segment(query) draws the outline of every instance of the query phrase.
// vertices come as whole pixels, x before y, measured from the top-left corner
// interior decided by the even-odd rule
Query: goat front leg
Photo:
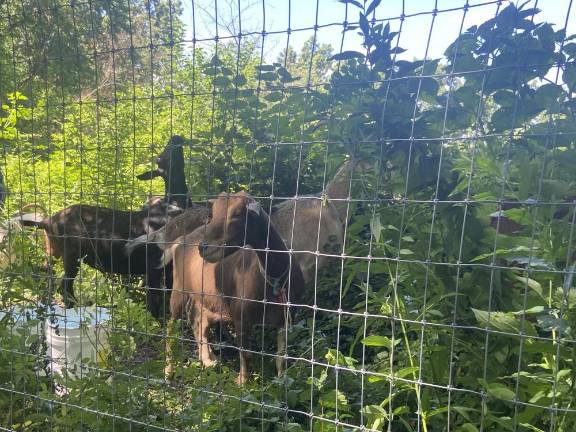
[[[209,327],[211,322],[208,317],[208,312],[204,310],[199,310],[194,317],[196,336],[198,347],[199,358],[204,367],[213,367],[216,363],[216,358],[209,343],[208,337]]]
[[[242,385],[248,380],[249,376],[249,354],[246,350],[250,347],[247,341],[246,333],[237,331],[237,337],[239,353],[239,361],[240,369],[239,374],[235,381],[237,385]]]
[[[170,379],[174,372],[174,364],[172,352],[172,345],[171,338],[174,333],[174,328],[178,320],[170,317],[167,324],[166,335],[165,347],[166,355],[166,363],[164,369],[164,375],[166,379]]]
[[[285,364],[286,362],[284,357],[286,354],[286,341],[287,337],[286,330],[286,325],[278,330],[277,335],[277,350],[276,363],[277,375],[280,376],[282,375],[285,369]]]
[[[172,294],[170,300],[170,318],[168,321],[166,328],[166,338],[165,342],[166,362],[164,370],[165,378],[168,379],[174,374],[174,363],[172,349],[172,343],[171,339],[175,332],[175,327],[179,320],[184,318],[183,314],[185,309],[185,304],[187,298],[180,289],[176,289]]]
[[[146,276],[146,303],[148,311],[157,319],[163,322],[166,318],[165,309],[166,300],[164,296],[165,291],[162,287],[163,271],[159,269],[149,269],[149,270]]]

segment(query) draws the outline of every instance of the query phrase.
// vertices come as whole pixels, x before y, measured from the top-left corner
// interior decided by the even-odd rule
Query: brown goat
[[[299,266],[294,262],[283,241],[260,206],[244,192],[231,195],[221,194],[213,204],[211,221],[206,225],[181,238],[173,251],[174,278],[170,306],[172,319],[180,319],[186,305],[189,319],[194,322],[200,359],[205,366],[213,365],[215,357],[208,343],[207,333],[211,324],[220,321],[232,321],[239,347],[240,367],[237,383],[244,383],[248,376],[248,368],[246,351],[249,331],[254,324],[263,323],[276,327],[284,327],[290,312],[285,303],[296,300],[303,290],[304,280]],[[277,340],[279,353],[285,350],[284,332],[280,331]],[[171,375],[172,363],[169,355],[165,373]],[[284,359],[277,357],[276,366],[280,374]],[[243,249],[247,244],[254,249]],[[170,347],[168,342],[167,350],[170,354]]]
[[[26,226],[33,226],[45,230],[47,256],[62,259],[65,273],[61,283],[61,293],[68,308],[75,302],[73,282],[78,272],[80,259],[95,269],[108,273],[135,275],[146,275],[148,288],[146,293],[148,307],[156,317],[160,314],[162,292],[159,290],[163,273],[156,268],[163,251],[153,244],[129,254],[125,252],[125,245],[128,240],[159,229],[171,218],[181,213],[188,200],[184,173],[183,138],[173,135],[165,149],[157,160],[158,168],[139,175],[138,179],[149,179],[159,176],[164,179],[167,195],[162,199],[153,199],[139,211],[126,211],[88,205],[73,205],[49,217],[39,217],[38,213],[20,215],[14,219]]]

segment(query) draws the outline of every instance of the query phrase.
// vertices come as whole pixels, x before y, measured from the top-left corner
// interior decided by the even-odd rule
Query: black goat
[[[158,168],[136,176],[142,180],[162,177],[165,183],[165,197],[150,200],[140,211],[126,211],[88,205],[77,204],[60,211],[50,217],[39,217],[36,213],[19,215],[16,219],[24,226],[34,226],[45,230],[46,248],[49,257],[62,258],[65,274],[61,283],[61,290],[66,306],[70,307],[75,301],[73,289],[73,281],[78,272],[80,259],[95,269],[108,273],[128,275],[145,275],[147,287],[146,296],[148,308],[155,316],[159,316],[162,296],[160,289],[163,273],[148,263],[158,263],[163,250],[153,245],[136,250],[129,254],[125,250],[126,241],[150,233],[164,226],[169,219],[181,213],[188,202],[184,171],[183,140],[180,136],[173,136],[165,149],[157,159]]]

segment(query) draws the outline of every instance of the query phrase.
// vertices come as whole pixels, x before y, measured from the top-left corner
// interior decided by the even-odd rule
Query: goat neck
[[[248,204],[248,220],[246,226],[246,243],[254,248],[262,269],[265,269],[267,276],[274,278],[278,278],[286,275],[290,265],[290,259],[286,245],[271,223],[268,216],[257,203],[252,202]]]
[[[178,206],[182,208],[186,207],[188,203],[188,190],[185,179],[183,146],[184,142],[183,138],[176,135],[171,138],[166,148],[162,153],[157,160],[158,168],[166,174],[162,176],[164,180],[167,202]]]
[[[185,140],[181,137],[175,134],[169,141],[167,145],[160,155],[156,158],[157,169],[142,173],[136,177],[140,180],[150,180],[157,177],[162,177],[165,187],[165,199],[167,203],[176,205],[181,208],[186,208],[188,203],[188,189],[186,184],[184,167],[185,167],[183,147]]]
[[[186,208],[188,205],[188,189],[185,181],[184,172],[183,168],[181,172],[177,172],[171,171],[170,177],[164,179],[165,183],[166,197],[167,202],[175,205],[181,208]]]
[[[326,185],[325,192],[328,198],[329,199],[338,200],[331,203],[337,211],[342,224],[347,224],[349,217],[348,204],[347,200],[349,199],[350,192],[351,178],[353,169],[356,164],[353,160],[348,160],[340,167],[334,176]]]
[[[261,266],[267,270],[267,274],[271,277],[277,277],[285,273],[290,264],[290,259],[285,245],[282,239],[271,224],[268,216],[257,202],[250,198],[246,192],[242,191],[232,195],[222,194],[214,201],[211,221],[206,225],[204,242],[199,247],[201,257],[210,262],[214,262],[233,253],[243,246],[248,245],[254,248]]]

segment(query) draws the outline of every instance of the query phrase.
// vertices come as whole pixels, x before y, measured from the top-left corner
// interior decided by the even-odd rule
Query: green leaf
[[[516,97],[512,91],[506,90],[500,90],[493,94],[494,103],[495,102],[500,105],[506,107],[512,107],[515,103]]]
[[[337,0],[341,3],[348,4],[356,5],[355,6],[361,9],[365,8],[364,7],[359,1],[355,0]]]
[[[338,390],[335,389],[323,394],[320,398],[320,405],[326,408],[336,408],[337,405],[339,409],[347,410],[348,406],[348,402],[345,394]]]
[[[226,67],[222,67],[221,69],[221,73],[226,76],[230,76],[234,74],[234,73],[231,69]]]
[[[263,98],[266,100],[270,102],[277,102],[282,100],[284,96],[282,92],[278,91],[273,92],[269,93]]]
[[[355,51],[344,51],[340,53],[338,53],[329,58],[329,60],[337,61],[342,60],[347,60],[351,59],[358,58],[362,59],[366,57],[362,53]]]
[[[576,43],[568,43],[563,48],[565,53],[571,58],[576,58]]]
[[[522,326],[520,319],[510,312],[507,313],[496,311],[489,312],[471,308],[478,322],[488,328],[493,328],[499,331],[507,333],[518,334]],[[531,336],[535,336],[537,333],[532,323],[524,320],[523,326],[524,333]]]
[[[519,246],[509,249],[499,249],[492,253],[488,253],[480,255],[472,259],[471,262],[475,262],[483,260],[489,257],[496,256],[504,256],[512,254],[515,254],[519,252],[530,252],[531,248],[524,246]],[[538,250],[536,248],[532,248],[532,254]]]
[[[487,386],[487,390],[489,395],[498,399],[510,401],[515,399],[515,393],[506,386],[502,384],[498,383],[492,383]]]
[[[384,407],[377,405],[367,405],[361,409],[365,416],[369,419],[367,423],[371,429],[376,430],[381,430],[382,425],[386,422],[388,418],[388,414]]]
[[[512,107],[502,107],[493,113],[491,117],[491,126],[493,131],[498,132],[509,130],[513,128],[517,128],[521,126],[520,122],[516,119],[515,121],[514,110]]]
[[[209,64],[213,66],[219,66],[223,65],[223,63],[217,56],[213,56],[210,61]]]
[[[373,383],[383,381],[387,379],[385,376],[372,375],[371,374],[368,378],[368,382]],[[382,373],[383,375],[386,373],[384,372],[379,372]]]
[[[375,214],[374,218],[371,219],[370,224],[371,232],[376,242],[379,242],[380,240],[382,230],[384,229],[381,223],[380,216]]]
[[[543,289],[540,283],[537,281],[527,277],[525,277],[514,275],[514,278],[518,281],[522,283],[523,285],[527,285],[530,289],[534,291],[538,294],[543,298],[544,298],[543,293]]]
[[[395,376],[397,377],[404,378],[408,376],[415,376],[415,374],[419,371],[419,367],[418,366],[414,366],[412,367],[406,367],[399,370],[395,372]]]
[[[370,34],[370,30],[369,23],[366,17],[363,13],[360,12],[359,17],[359,24],[363,34],[365,38],[369,36]]]
[[[400,249],[400,252],[399,250],[400,255],[412,255],[415,253],[412,250],[408,249]]]
[[[307,381],[309,383],[307,384],[313,383],[315,387],[319,390],[321,390],[324,386],[328,377],[328,374],[326,368],[322,369],[319,377],[309,377]]]
[[[219,86],[227,86],[231,84],[231,80],[224,76],[216,76],[213,81],[214,85]]]
[[[277,70],[281,82],[286,83],[291,82],[295,80],[289,72],[288,70],[287,70],[283,67],[282,67]]]
[[[552,105],[556,103],[560,97],[564,92],[561,86],[554,84],[546,84],[539,87],[536,91],[535,98],[541,106],[548,108]]]
[[[520,425],[526,428],[535,432],[545,432],[544,430],[532,425],[528,423],[520,423]]]
[[[404,52],[408,50],[405,49],[400,47],[395,47],[388,51],[392,54],[399,54]]]
[[[546,331],[564,331],[567,326],[566,321],[561,318],[556,317],[551,314],[542,314],[537,317],[538,325],[541,328]]]
[[[328,349],[327,354],[326,352],[325,357],[328,363],[333,366],[339,366],[346,365],[350,369],[355,370],[355,365],[359,361],[351,357],[346,356],[337,350],[333,349]]]
[[[366,15],[368,15],[371,13],[380,5],[381,1],[382,0],[373,0],[366,10]]]
[[[276,66],[263,64],[261,65],[256,66],[256,69],[259,71],[265,72],[266,71],[274,71],[277,69],[274,67]]]
[[[385,336],[374,335],[370,335],[363,339],[362,339],[361,343],[366,346],[379,347],[385,347],[391,349],[400,343],[399,339],[395,339],[394,342],[389,338]]]
[[[258,78],[264,81],[273,81],[277,79],[277,74],[274,72],[264,72],[259,74]]]
[[[576,64],[574,63],[569,63],[565,65],[565,66],[563,74],[563,80],[571,91],[574,91],[576,88]]]
[[[247,79],[243,75],[239,75],[235,77],[234,80],[235,85],[239,87],[243,86],[247,83]]]
[[[534,306],[534,307],[523,310],[512,312],[515,315],[532,315],[539,314],[545,311],[545,307],[540,305],[541,306]]]

